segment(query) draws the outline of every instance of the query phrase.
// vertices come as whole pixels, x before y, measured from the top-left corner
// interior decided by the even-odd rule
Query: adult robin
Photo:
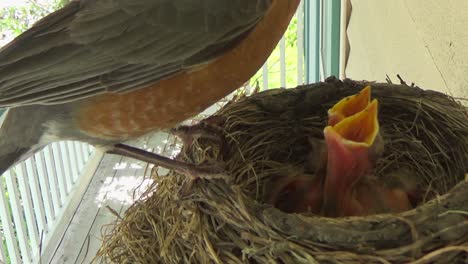
[[[175,169],[187,174],[197,174],[197,167],[119,144],[153,131],[168,129],[200,112],[242,85],[261,67],[281,38],[301,0],[80,0],[75,0],[63,8],[44,18],[0,50],[0,107],[9,109],[0,131],[0,173],[53,141],[62,140],[78,140],[103,148],[109,152],[138,158]]]

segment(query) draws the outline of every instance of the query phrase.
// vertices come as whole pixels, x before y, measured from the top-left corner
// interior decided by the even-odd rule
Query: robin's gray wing
[[[0,107],[8,107],[35,104],[58,104],[83,98],[106,92],[120,92],[140,88],[186,69],[212,60],[239,42],[258,22],[266,13],[273,0],[83,0],[74,2],[44,18],[9,44],[0,50]]]

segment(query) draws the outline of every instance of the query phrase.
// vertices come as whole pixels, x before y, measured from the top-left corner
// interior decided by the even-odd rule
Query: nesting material
[[[98,257],[108,263],[409,263],[467,263],[468,259],[468,180],[464,177],[468,169],[468,110],[446,95],[405,85],[329,80],[325,82],[292,89],[271,90],[248,97],[241,97],[229,103],[216,114],[224,120],[221,126],[226,141],[221,144],[215,140],[199,139],[193,145],[184,147],[178,158],[189,162],[208,164],[222,160],[226,168],[226,179],[197,180],[191,184],[184,176],[172,172],[167,176],[154,175],[155,182],[141,199],[128,209],[124,216],[111,225],[111,231],[104,234],[103,241]],[[307,172],[310,158],[310,137],[322,138],[327,118],[327,109],[343,97],[354,94],[368,84],[372,85],[372,96],[380,101],[379,119],[385,144],[385,152],[374,173],[379,177],[388,177],[397,171],[417,176],[419,184],[424,193],[416,209],[399,214],[375,215],[365,217],[327,218],[309,214],[287,214],[265,203],[272,181],[280,177]]]

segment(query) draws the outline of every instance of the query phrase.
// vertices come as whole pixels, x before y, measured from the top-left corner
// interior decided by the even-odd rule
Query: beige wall
[[[347,31],[350,48],[348,62],[346,68],[346,78],[384,81],[387,73],[396,82],[396,74],[400,74],[408,83],[414,82],[419,86],[448,93],[454,96],[468,98],[468,0],[351,0],[352,12]]]

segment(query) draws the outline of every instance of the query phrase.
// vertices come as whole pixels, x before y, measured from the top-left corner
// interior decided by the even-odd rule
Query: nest
[[[380,101],[379,118],[385,143],[384,157],[377,163],[376,174],[382,176],[402,168],[417,176],[426,194],[415,209],[399,214],[385,214],[362,217],[328,218],[310,214],[287,214],[265,202],[265,194],[271,181],[279,176],[307,170],[310,137],[322,138],[326,121],[327,109],[343,97],[357,92],[368,83],[330,79],[325,82],[292,89],[270,90],[231,101],[216,114],[223,119],[222,129],[225,140],[224,144],[206,139],[200,139],[190,146],[185,146],[179,156],[182,160],[202,164],[223,161],[227,172],[224,179],[206,179],[189,182],[185,176],[172,172],[167,176],[154,175],[155,182],[141,198],[119,219],[111,225],[111,231],[105,233],[98,257],[109,263],[409,263],[465,263],[468,259],[468,180],[464,178],[468,168],[468,110],[447,95],[406,85],[371,83],[373,96]]]

